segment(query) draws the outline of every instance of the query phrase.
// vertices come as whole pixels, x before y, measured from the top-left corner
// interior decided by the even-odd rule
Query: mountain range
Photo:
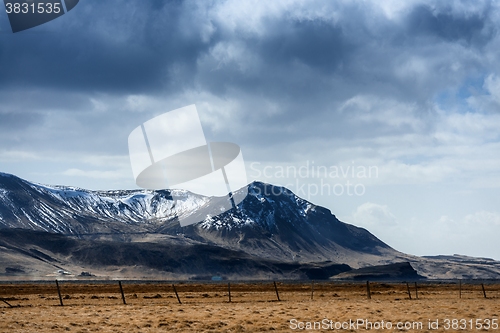
[[[286,188],[255,181],[233,195],[240,195],[243,190],[249,194],[236,206],[227,210],[232,204],[225,198],[201,196],[184,190],[132,190],[92,191],[73,187],[36,184],[8,174],[0,173],[0,277],[9,279],[19,277],[42,278],[64,273],[68,276],[75,276],[82,272],[103,277],[166,278],[197,278],[209,276],[223,276],[227,278],[263,279],[268,278],[314,279],[328,278],[357,269],[373,266],[393,267],[395,263],[409,262],[414,272],[398,267],[392,278],[500,278],[500,262],[485,258],[472,258],[459,256],[421,257],[404,254],[390,247],[365,229],[341,222],[329,210],[302,199]],[[184,227],[178,223],[180,218],[188,218],[198,222]]]

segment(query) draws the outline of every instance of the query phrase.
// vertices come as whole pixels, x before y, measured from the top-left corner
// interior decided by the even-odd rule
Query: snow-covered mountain
[[[0,227],[20,228],[75,235],[79,235],[93,233],[154,231],[156,226],[179,216],[191,214],[206,204],[209,198],[201,196],[183,190],[161,191],[133,190],[119,191],[91,191],[72,187],[60,186],[49,186],[31,183],[12,175],[0,173]]]
[[[498,278],[500,274],[500,262],[473,258],[466,261],[454,256],[452,261],[447,257],[426,258],[413,256],[396,251],[366,230],[340,221],[328,210],[298,197],[288,189],[259,182],[252,183],[233,195],[248,194],[237,206],[227,210],[232,205],[226,198],[206,197],[182,190],[157,190],[91,191],[72,187],[35,184],[11,175],[0,173],[0,276],[5,272],[25,271],[37,277],[43,272],[56,268],[90,270],[108,270],[112,267],[121,273],[132,270],[139,274],[145,269],[154,271],[153,275],[165,277],[166,271],[172,277],[222,273],[242,278],[260,278],[271,275],[292,278],[319,277],[325,278],[353,268],[408,262],[423,276],[438,278]],[[180,218],[198,222],[184,227],[178,223]]]
[[[192,241],[238,250],[264,258],[291,262],[332,261],[352,264],[356,266],[374,262],[378,263],[393,259],[398,253],[364,229],[340,222],[330,211],[300,198],[285,188],[257,182],[248,185],[248,195],[238,206],[219,214],[229,204],[225,198],[206,197],[181,190],[158,190],[92,191],[71,187],[34,184],[11,175],[0,174],[0,227],[29,229],[77,236],[81,238],[101,237],[113,235],[151,233],[169,235]],[[200,222],[186,227],[179,226],[178,217],[188,215]]]
[[[291,262],[307,262],[332,261],[349,264],[356,267],[374,263],[386,263],[401,254],[384,243],[366,230],[340,221],[327,209],[313,204],[298,197],[288,189],[254,181],[247,187],[248,195],[237,207],[216,216],[205,217],[200,223],[181,228],[174,224],[166,223],[159,228],[160,232],[172,235],[181,234],[189,238],[235,250],[242,250],[258,257]],[[209,201],[209,206],[218,207],[215,202]]]

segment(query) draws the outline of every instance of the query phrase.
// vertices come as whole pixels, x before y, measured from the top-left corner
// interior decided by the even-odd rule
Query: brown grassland
[[[480,284],[463,284],[460,299],[458,283],[419,283],[417,300],[415,285],[410,283],[411,301],[406,283],[370,283],[371,299],[367,298],[366,283],[328,282],[314,283],[314,288],[308,283],[278,282],[279,302],[272,281],[256,283],[231,282],[231,303],[229,299],[227,282],[209,283],[175,283],[182,305],[177,300],[171,283],[122,283],[127,305],[123,304],[118,283],[90,283],[60,282],[63,305],[61,307],[55,283],[0,284],[0,332],[216,332],[263,332],[267,331],[284,332],[313,332],[334,331],[357,332],[365,331],[378,332],[396,331],[419,332],[500,332],[500,328],[494,327],[500,316],[500,284],[485,284],[486,299]],[[349,324],[350,320],[354,322],[360,320],[369,321],[372,326],[365,322],[356,328]],[[429,319],[435,326],[429,329]],[[407,327],[395,327],[399,323]]]

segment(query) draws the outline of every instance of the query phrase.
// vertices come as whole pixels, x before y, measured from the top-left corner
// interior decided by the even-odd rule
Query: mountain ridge
[[[327,209],[313,204],[297,196],[288,189],[260,182],[254,182],[233,194],[249,193],[238,206],[232,208],[227,198],[205,197],[182,190],[127,190],[91,191],[73,187],[34,184],[12,175],[7,182],[0,177],[0,188],[11,191],[7,196],[0,193],[0,226],[38,230],[88,238],[95,234],[148,233],[158,233],[187,238],[203,243],[212,244],[233,250],[242,250],[250,254],[273,260],[280,260],[285,262],[340,261],[357,267],[361,265],[386,262],[389,255],[393,260],[399,253],[364,229],[341,222]],[[199,223],[181,227],[177,221],[180,214],[198,218]],[[350,260],[358,254],[359,262]]]
[[[88,257],[99,256],[124,266],[118,270],[131,270],[130,264],[137,266],[140,262],[131,263],[118,254],[124,251],[128,253],[138,252],[146,256],[162,258],[163,262],[181,262],[177,274],[194,274],[186,265],[196,261],[187,254],[194,248],[212,250],[221,255],[215,258],[206,257],[199,274],[208,273],[211,261],[216,266],[225,251],[242,263],[241,269],[247,279],[253,276],[245,267],[252,267],[256,277],[265,274],[266,269],[296,278],[307,276],[306,272],[311,269],[320,271],[319,276],[327,276],[329,266],[344,265],[354,269],[370,266],[409,262],[422,276],[448,278],[454,276],[500,278],[500,262],[448,260],[444,257],[428,258],[412,256],[395,250],[365,229],[339,221],[331,211],[301,198],[288,189],[260,182],[253,182],[241,191],[249,194],[234,208],[228,198],[206,197],[182,190],[125,190],[93,191],[67,186],[53,186],[32,183],[12,175],[0,173],[0,229],[34,230],[47,233],[55,233],[65,237],[69,253],[59,250],[55,251],[47,244],[33,245],[18,243],[8,246],[8,237],[3,233],[0,249],[6,259],[0,265],[10,272],[16,271],[15,261],[30,263],[34,260],[33,253],[43,254],[42,258],[52,258],[69,267],[82,267],[108,271],[106,267],[94,267]],[[148,267],[161,276],[175,273],[160,269],[150,262]],[[199,222],[182,227],[179,223],[179,216]],[[155,247],[175,253],[173,257],[163,254],[159,257]],[[44,262],[43,274],[54,267]],[[95,252],[95,248],[115,250]],[[77,254],[88,253],[84,257]],[[281,270],[275,267],[288,267]]]

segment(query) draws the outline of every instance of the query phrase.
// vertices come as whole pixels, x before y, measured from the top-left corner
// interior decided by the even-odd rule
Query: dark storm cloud
[[[237,32],[228,33],[223,31],[224,27],[217,27],[222,31],[220,40],[243,46],[245,54],[254,59],[257,64],[249,64],[250,69],[242,72],[239,68],[248,60],[244,58],[218,66],[217,61],[203,63],[198,67],[197,80],[206,89],[216,94],[225,95],[235,89],[241,89],[248,93],[254,93],[268,96],[278,100],[289,100],[292,95],[297,103],[300,98],[311,100],[320,100],[322,95],[329,91],[330,96],[336,96],[342,88],[332,92],[331,79],[333,75],[343,75],[348,79],[348,74],[343,68],[349,63],[356,46],[357,41],[352,41],[344,34],[341,26],[325,20],[303,20],[285,18],[277,20],[265,22],[266,35],[253,36],[239,36]],[[219,40],[215,39],[214,44]]]
[[[0,85],[4,87],[18,87],[23,88],[40,87],[57,89],[63,91],[73,90],[119,92],[138,92],[159,90],[169,83],[169,66],[176,64],[182,65],[186,68],[192,68],[198,56],[207,46],[201,43],[198,36],[186,36],[179,21],[181,6],[178,2],[141,1],[132,3],[118,0],[114,1],[84,1],[72,12],[53,22],[50,32],[39,33],[35,30],[11,35],[3,34],[1,38],[0,65]],[[48,29],[47,26],[40,26],[38,30]]]
[[[488,44],[494,37],[495,26],[487,10],[451,14],[447,8],[431,10],[427,7],[418,5],[402,14],[398,20],[391,20],[369,6],[346,6],[340,10],[339,19],[335,21],[329,18],[299,19],[286,16],[272,20],[264,20],[263,24],[266,34],[251,35],[234,32],[222,34],[221,41],[243,45],[245,55],[251,55],[258,64],[245,72],[238,69],[247,59],[241,59],[219,65],[216,60],[202,62],[198,67],[196,80],[203,88],[217,95],[224,95],[237,89],[259,94],[275,99],[293,100],[292,104],[308,101],[332,103],[343,101],[359,94],[369,94],[418,103],[425,107],[434,94],[445,87],[454,86],[469,74],[448,68],[452,60],[463,64],[467,71],[484,71],[482,59],[471,57],[467,58],[461,54],[446,54],[454,44],[458,49],[453,50],[466,53],[469,48]],[[423,71],[413,68],[411,61],[420,59],[425,62]],[[422,40],[422,36],[434,36],[433,40]]]
[[[244,101],[244,124],[259,131],[258,137],[253,130],[238,132],[239,137],[258,146],[316,137],[365,138],[412,133],[415,126],[407,121],[399,122],[381,118],[367,122],[358,121],[360,114],[352,111],[338,112],[343,103],[356,96],[370,96],[375,99],[401,102],[400,109],[405,103],[415,106],[411,113],[420,122],[419,128],[424,131],[433,131],[436,113],[432,101],[442,89],[456,89],[472,73],[476,74],[485,71],[490,65],[476,55],[475,46],[486,46],[494,37],[495,24],[487,10],[474,8],[457,13],[451,13],[448,8],[437,8],[431,13],[428,7],[418,5],[405,11],[396,19],[391,20],[368,4],[367,6],[346,6],[340,9],[337,21],[326,17],[296,19],[286,14],[279,18],[262,20],[264,33],[242,33],[237,30],[223,32],[220,41],[239,47],[243,56],[227,61],[213,54],[199,62],[195,80],[202,88],[218,96],[230,97],[235,95],[235,91],[244,91],[247,97],[238,97]],[[283,111],[267,114],[264,99],[272,100]],[[367,113],[384,111],[383,105],[378,108],[367,108]],[[453,67],[454,63],[459,64],[458,69]]]
[[[260,51],[261,56],[274,65],[289,65],[297,60],[308,66],[330,73],[339,67],[349,51],[349,43],[342,32],[342,28],[331,23],[320,21],[305,20],[303,21],[293,20],[270,24],[269,30],[269,36],[259,43]]]
[[[274,98],[312,98],[330,92],[331,98],[342,100],[363,92],[384,93],[391,96],[418,95],[420,89],[409,80],[394,78],[394,67],[401,54],[414,50],[417,55],[421,45],[398,44],[393,41],[429,34],[450,42],[463,40],[469,43],[487,43],[492,34],[483,34],[488,16],[487,11],[459,16],[446,9],[433,9],[419,5],[412,9],[402,20],[403,24],[389,22],[379,13],[370,14],[370,6],[344,6],[341,18],[336,22],[322,18],[299,19],[286,16],[264,20],[265,34],[255,35],[229,31],[219,18],[208,17],[196,10],[197,4],[177,1],[84,1],[72,12],[53,22],[51,33],[41,34],[27,32],[14,35],[3,35],[0,50],[0,86],[7,87],[56,89],[60,91],[86,91],[118,94],[137,93],[177,93],[187,89],[202,89],[222,96],[229,90],[237,89],[264,94]],[[203,59],[211,56],[210,52],[221,43],[239,43],[245,47],[244,51],[258,59],[260,65],[248,71],[238,71],[242,58],[216,68],[217,63],[203,67]],[[201,22],[210,22],[215,29],[209,38],[203,39]],[[341,86],[331,78],[336,76],[341,78]]]
[[[354,135],[366,137],[409,131],[408,124],[368,126],[349,113],[339,113],[339,109],[348,99],[361,95],[417,104],[415,111],[425,116],[432,113],[430,105],[436,93],[443,89],[458,86],[471,71],[481,72],[489,65],[482,63],[482,58],[465,54],[476,45],[486,46],[494,37],[495,23],[486,7],[458,13],[445,8],[418,5],[404,11],[395,19],[390,19],[372,4],[327,4],[320,4],[322,15],[301,15],[300,10],[284,9],[282,13],[260,18],[260,31],[245,28],[251,20],[230,17],[232,12],[217,15],[226,2],[217,3],[151,0],[136,2],[122,0],[94,1],[87,0],[63,17],[39,28],[13,35],[3,34],[0,38],[0,85],[5,112],[28,113],[41,112],[43,119],[49,122],[48,113],[75,114],[71,119],[80,125],[78,135],[84,136],[86,127],[106,136],[106,124],[117,124],[116,115],[120,114],[119,122],[124,125],[130,122],[127,132],[152,114],[138,116],[123,110],[123,101],[129,94],[142,94],[155,97],[175,98],[187,91],[205,92],[222,99],[237,99],[240,105],[241,119],[249,130],[239,131],[240,139],[255,143],[287,141],[299,133],[301,138],[326,136],[348,137]],[[123,100],[113,108],[95,113],[89,100],[100,95],[114,96]],[[24,105],[22,96],[14,92],[34,91],[43,91],[29,99],[38,105]],[[94,134],[95,143],[91,149],[105,149]],[[449,65],[454,61],[463,66],[457,71]],[[265,101],[270,101],[278,110],[271,112]],[[252,138],[255,128],[263,135]],[[63,106],[54,105],[53,100],[63,101]],[[328,14],[336,11],[336,20]],[[42,98],[44,91],[50,98]],[[199,102],[191,99],[186,104]]]
[[[450,8],[446,8],[441,12],[434,11],[428,6],[422,5],[418,5],[408,14],[408,29],[410,34],[418,36],[424,35],[429,36],[433,36],[450,42],[463,41],[468,44],[479,45],[483,45],[492,37],[492,31],[485,31],[486,23],[485,21],[488,20],[487,7],[483,13],[469,13],[453,14]]]

